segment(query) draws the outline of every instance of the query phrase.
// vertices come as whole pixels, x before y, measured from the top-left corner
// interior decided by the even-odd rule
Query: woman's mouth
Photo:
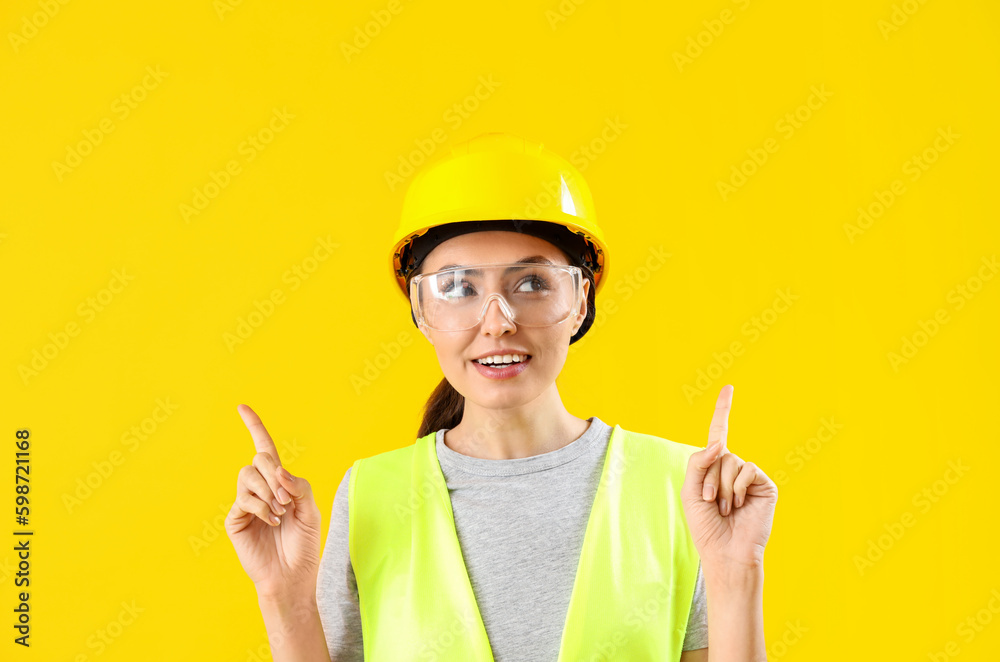
[[[516,376],[525,370],[532,357],[529,355],[518,355],[519,360],[515,360],[515,356],[511,356],[509,362],[501,361],[482,363],[478,360],[471,361],[479,373],[484,376],[491,379],[507,379]]]

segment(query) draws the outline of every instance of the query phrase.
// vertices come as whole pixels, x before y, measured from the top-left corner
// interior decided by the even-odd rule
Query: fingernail
[[[716,490],[714,486],[710,485],[706,487],[708,495],[705,499],[706,501],[710,501],[714,499],[716,495]]]
[[[272,506],[276,512],[276,513],[280,515],[285,513],[285,509],[276,499],[272,499]]]
[[[276,516],[272,515],[271,517],[271,521],[276,525],[280,524],[280,519]]]
[[[278,499],[284,504],[290,503],[291,498],[288,492],[284,488],[279,486],[277,492]]]
[[[720,511],[723,516],[727,515],[728,513],[728,507],[726,499],[722,499],[720,503]]]
[[[735,500],[735,507],[738,508],[742,505],[742,497],[738,496],[736,496],[734,502]]]

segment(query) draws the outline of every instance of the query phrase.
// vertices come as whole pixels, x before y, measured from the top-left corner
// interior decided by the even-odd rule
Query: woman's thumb
[[[319,527],[320,513],[314,501],[310,483],[304,478],[295,476],[279,464],[276,474],[282,487],[291,498],[290,504],[295,510],[297,519],[310,526]]]
[[[311,488],[308,482],[291,474],[283,465],[279,465],[276,471],[276,474],[282,486],[294,500],[298,501],[307,496]]]
[[[718,459],[723,443],[721,440],[714,444],[693,453],[689,456],[689,462],[686,476],[688,481],[695,485],[699,485],[703,484],[705,476],[712,465]]]

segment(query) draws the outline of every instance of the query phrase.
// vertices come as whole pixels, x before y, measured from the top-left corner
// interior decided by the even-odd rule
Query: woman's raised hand
[[[253,439],[257,451],[251,463],[241,468],[238,475],[236,499],[225,521],[225,528],[243,567],[255,585],[259,597],[282,599],[314,596],[321,550],[321,517],[308,481],[290,474],[281,465],[276,447],[257,414],[248,406],[240,404],[238,410]]]
[[[703,565],[715,563],[762,567],[764,549],[770,535],[778,493],[776,484],[755,464],[745,461],[727,450],[728,420],[734,387],[727,385],[720,391],[710,428],[707,447],[690,455],[682,492],[682,500],[688,525]]]

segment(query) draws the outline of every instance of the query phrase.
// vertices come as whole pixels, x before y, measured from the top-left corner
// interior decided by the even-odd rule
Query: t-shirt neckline
[[[609,426],[595,415],[587,419],[591,423],[582,435],[561,448],[537,455],[522,458],[502,459],[476,458],[459,453],[444,444],[444,435],[448,428],[439,429],[436,434],[436,449],[439,463],[444,467],[482,476],[506,476],[526,474],[553,468],[571,461],[594,449]]]

